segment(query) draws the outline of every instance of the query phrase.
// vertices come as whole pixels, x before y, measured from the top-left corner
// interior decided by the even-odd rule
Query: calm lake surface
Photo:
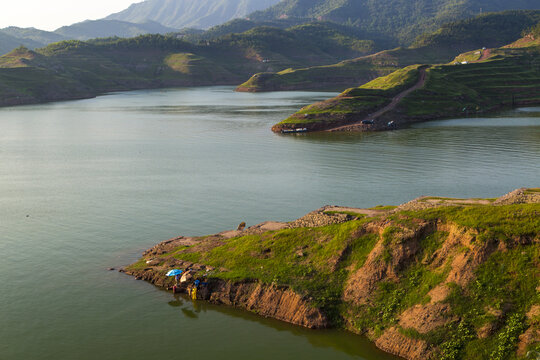
[[[491,117],[431,122],[400,131],[368,134],[311,134],[282,136],[271,133],[269,127],[305,104],[331,97],[333,93],[296,92],[257,94],[234,93],[230,86],[117,93],[88,100],[0,109],[0,359],[301,359],[391,359],[360,337],[337,331],[311,331],[233,309],[188,301],[107,268],[125,265],[139,257],[141,252],[158,242],[177,235],[201,235],[235,228],[242,220],[251,225],[267,220],[292,220],[326,204],[368,207],[380,204],[398,204],[422,195],[465,197],[497,197],[516,188],[540,186],[540,108],[519,109]]]

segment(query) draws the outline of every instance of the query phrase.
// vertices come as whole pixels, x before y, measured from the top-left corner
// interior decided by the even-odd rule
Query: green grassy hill
[[[398,48],[381,52],[377,54],[351,60],[344,61],[330,66],[319,66],[296,69],[290,69],[277,73],[257,74],[247,81],[239,86],[239,90],[252,92],[311,89],[323,89],[340,90],[365,83],[379,76],[384,76],[402,67],[418,63],[431,64],[448,62],[460,53],[484,47],[497,47],[502,46],[518,38],[524,30],[529,28],[540,20],[540,11],[508,11],[500,13],[485,14],[472,19],[447,24],[435,32],[423,35],[410,48]]]
[[[268,231],[256,226],[245,231],[227,232],[182,242],[184,238],[172,239],[146,251],[143,258],[126,269],[127,273],[165,287],[172,287],[174,279],[164,276],[171,268],[194,269],[195,276],[208,283],[197,291],[195,298],[244,308],[264,316],[270,316],[309,327],[337,327],[366,335],[382,349],[408,359],[480,360],[489,359],[527,359],[527,352],[540,351],[540,217],[540,189],[522,189],[498,199],[466,199],[421,198],[392,210],[376,209],[350,209],[345,212],[318,210],[297,221],[279,224],[280,230]],[[296,300],[279,302],[285,297]],[[314,225],[313,220],[327,225]],[[301,312],[309,315],[299,318]]]
[[[495,49],[477,50],[460,55],[448,65],[434,65],[426,67],[426,79],[424,85],[404,98],[393,108],[376,118],[373,125],[359,126],[357,130],[383,130],[388,128],[386,123],[393,121],[393,128],[417,121],[423,121],[453,116],[464,116],[491,111],[505,107],[540,103],[540,46],[537,38],[529,36],[511,45]],[[311,130],[322,130],[353,123],[369,118],[372,113],[390,103],[394,96],[412,83],[418,80],[418,66],[412,66],[395,72],[385,77],[374,80],[358,88],[350,89],[335,98],[306,107],[282,122],[274,126],[273,130],[277,132],[287,129],[305,127]]]
[[[312,26],[306,25],[285,30],[274,28],[256,28],[244,33],[228,35],[211,41],[205,41],[195,44],[181,40],[173,36],[147,35],[129,39],[112,38],[87,41],[66,41],[53,44],[33,52],[19,49],[0,58],[0,105],[10,105],[94,96],[104,92],[145,88],[226,84],[237,84],[255,73],[263,71],[279,71],[286,68],[335,63],[341,59],[372,51],[374,44],[369,41],[364,41],[325,23]]]

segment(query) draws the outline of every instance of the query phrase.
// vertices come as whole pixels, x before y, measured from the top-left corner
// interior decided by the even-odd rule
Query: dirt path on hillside
[[[491,49],[484,49],[486,50],[482,50],[482,54],[481,57],[475,62],[479,62],[488,59],[491,55]]]
[[[378,117],[389,111],[394,109],[401,101],[403,98],[412,92],[424,86],[426,78],[426,69],[420,69],[420,77],[418,81],[415,85],[408,89],[400,93],[393,98],[390,104],[370,115],[365,118],[353,123],[341,126],[328,129],[325,131],[341,131],[356,130],[366,128],[380,128],[381,124],[376,121]],[[374,125],[365,125],[361,122],[365,120],[374,120]]]

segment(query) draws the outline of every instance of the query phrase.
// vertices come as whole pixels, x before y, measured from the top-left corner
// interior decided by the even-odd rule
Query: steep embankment
[[[379,207],[372,209],[325,207],[290,223],[267,222],[250,228],[197,238],[177,238],[166,241],[145,252],[141,260],[122,271],[166,288],[173,286],[173,279],[164,275],[172,268],[188,269],[205,284],[199,286],[195,298],[239,307],[267,316],[311,328],[339,327],[367,335],[383,350],[410,359],[489,359],[526,358],[526,353],[540,352],[540,189],[520,189],[498,199],[454,199],[423,197],[397,207]],[[192,293],[195,284],[189,282],[180,289]]]
[[[355,130],[366,131],[392,129],[415,122],[448,117],[464,116],[496,110],[505,107],[540,104],[540,68],[538,64],[540,48],[532,35],[509,46],[495,49],[482,49],[460,55],[451,64],[430,66],[426,68],[426,80],[423,86],[416,89],[403,98],[389,110],[374,118],[374,123],[355,126]],[[308,106],[272,128],[275,132],[302,127],[311,131],[318,130],[325,130],[357,123],[362,119],[366,119],[389,104],[392,98],[405,89],[412,87],[411,79],[418,79],[418,66],[412,66],[375,80],[357,88],[347,90],[335,98]]]
[[[458,54],[484,47],[493,48],[502,46],[520,37],[523,31],[540,21],[540,11],[505,11],[507,12],[485,14],[471,19],[449,23],[444,25],[435,32],[425,34],[419,37],[414,44],[409,47],[383,51],[376,54],[345,61],[332,65],[290,69],[275,73],[264,73],[256,74],[238,87],[237,91],[253,92],[276,91],[329,89],[342,91],[347,88],[364,84],[378,77],[387,75],[394,71],[403,67],[415,64],[433,64],[449,62]]]

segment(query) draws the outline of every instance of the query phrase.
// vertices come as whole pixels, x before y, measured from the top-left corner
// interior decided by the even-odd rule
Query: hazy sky
[[[61,26],[68,25],[88,19],[97,19],[127,8],[130,4],[143,1],[141,0],[33,0],[1,0],[0,11],[0,29],[8,26],[33,27],[45,30],[54,30]]]

